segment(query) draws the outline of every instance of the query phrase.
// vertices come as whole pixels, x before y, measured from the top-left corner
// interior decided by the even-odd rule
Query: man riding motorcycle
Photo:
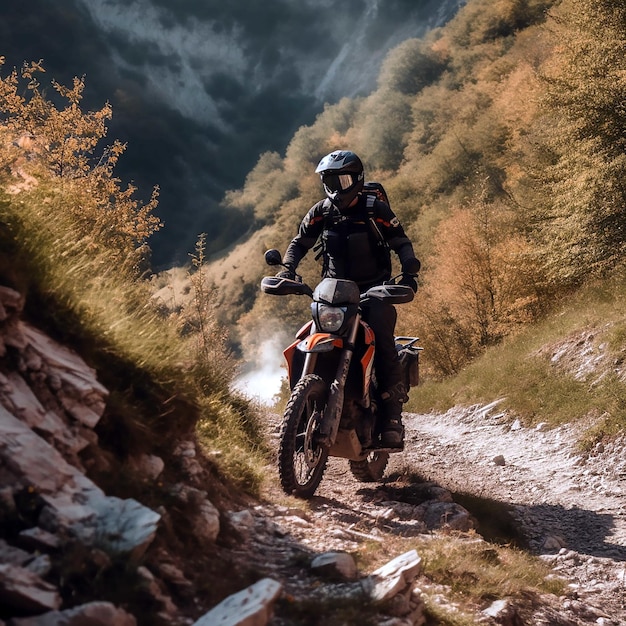
[[[288,268],[278,275],[295,279],[295,269],[306,254],[321,237],[321,255],[323,260],[322,277],[346,279],[356,282],[361,293],[390,279],[391,275],[391,249],[397,254],[403,271],[401,282],[417,291],[416,275],[420,267],[412,245],[398,219],[388,205],[369,194],[364,194],[364,170],[360,158],[351,151],[334,151],[324,157],[315,170],[320,176],[327,198],[316,203],[303,218],[297,234],[290,243],[283,257],[283,265]],[[402,404],[408,401],[394,339],[397,314],[394,306],[379,300],[373,300],[363,307],[363,318],[374,331],[376,339],[375,367],[378,385],[383,401],[381,443],[388,447],[403,447],[404,430],[401,419]]]

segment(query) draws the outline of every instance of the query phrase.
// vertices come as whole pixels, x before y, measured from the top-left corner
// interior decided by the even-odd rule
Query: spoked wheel
[[[327,402],[327,390],[324,381],[317,375],[310,374],[303,377],[294,388],[286,408],[280,436],[279,461],[279,472],[282,489],[288,494],[303,498],[312,497],[322,478],[327,463],[328,451],[316,443],[316,433]]]
[[[376,482],[382,479],[384,473],[389,459],[389,453],[380,451],[370,451],[365,460],[359,461],[350,460],[349,463],[352,474],[358,480],[362,482]]]

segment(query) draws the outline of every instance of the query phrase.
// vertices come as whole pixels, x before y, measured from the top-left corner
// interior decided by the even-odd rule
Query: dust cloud
[[[287,375],[286,363],[282,353],[286,345],[284,338],[276,336],[262,343],[259,347],[255,356],[246,358],[246,366],[242,374],[234,382],[234,388],[245,395],[264,404],[273,404],[275,396],[280,392],[282,381]]]

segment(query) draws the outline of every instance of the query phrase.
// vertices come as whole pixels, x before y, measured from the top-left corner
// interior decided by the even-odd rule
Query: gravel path
[[[408,415],[405,420],[407,428],[407,444],[403,459],[394,459],[395,463],[403,462],[450,491],[458,501],[458,494],[468,494],[503,506],[510,511],[514,529],[527,548],[553,564],[557,571],[571,580],[574,596],[603,611],[592,623],[600,623],[604,614],[615,623],[626,624],[626,457],[626,440],[622,439],[605,445],[598,445],[591,455],[582,455],[576,445],[577,434],[575,425],[549,430],[541,425],[533,429],[524,428],[516,421],[512,426],[494,403],[486,407],[479,406],[461,410],[454,409],[443,415]]]
[[[626,439],[599,446],[590,454],[583,455],[576,447],[576,426],[549,429],[541,425],[531,429],[509,421],[495,402],[490,405],[451,410],[444,414],[418,415],[405,413],[406,443],[404,452],[392,455],[386,474],[410,472],[422,478],[430,490],[451,493],[454,501],[466,508],[478,521],[478,532],[489,540],[514,542],[550,563],[558,574],[570,580],[570,592],[557,609],[558,617],[541,619],[532,624],[571,624],[626,625]],[[272,517],[285,538],[281,550],[304,549],[319,552],[331,550],[354,550],[367,534],[384,539],[385,526],[380,524],[380,507],[372,498],[372,489],[354,480],[344,459],[331,459],[322,483],[304,515],[277,504],[268,504],[259,512]],[[267,495],[269,502],[280,502],[282,496],[276,477]],[[275,439],[279,416],[270,416],[269,431]],[[409,520],[403,523],[402,535],[411,531]],[[308,581],[294,579],[294,585],[306,588]]]

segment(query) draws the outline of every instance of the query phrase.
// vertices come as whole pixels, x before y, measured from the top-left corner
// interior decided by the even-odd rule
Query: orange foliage
[[[530,321],[537,313],[537,296],[527,261],[527,243],[509,227],[512,222],[510,209],[501,203],[478,201],[472,206],[457,209],[439,225],[435,238],[434,253],[423,263],[429,269],[426,282],[419,295],[420,304],[416,327],[428,328],[427,350],[435,371],[446,374],[455,372],[487,346],[495,343],[522,323]]]
[[[43,200],[69,216],[77,229],[79,237],[83,236],[126,254],[145,244],[147,238],[161,227],[160,220],[152,214],[158,202],[158,188],[153,189],[151,198],[145,205],[133,197],[136,189],[131,185],[124,188],[112,172],[125,149],[125,145],[116,140],[98,156],[94,153],[107,131],[106,123],[111,117],[112,111],[108,102],[100,110],[83,112],[80,107],[85,85],[83,79],[75,78],[70,88],[51,81],[61,107],[44,95],[36,76],[45,71],[40,62],[25,65],[20,74],[15,70],[0,80],[0,176],[10,174],[29,183],[10,186],[9,191],[20,194],[40,184],[48,196]]]

